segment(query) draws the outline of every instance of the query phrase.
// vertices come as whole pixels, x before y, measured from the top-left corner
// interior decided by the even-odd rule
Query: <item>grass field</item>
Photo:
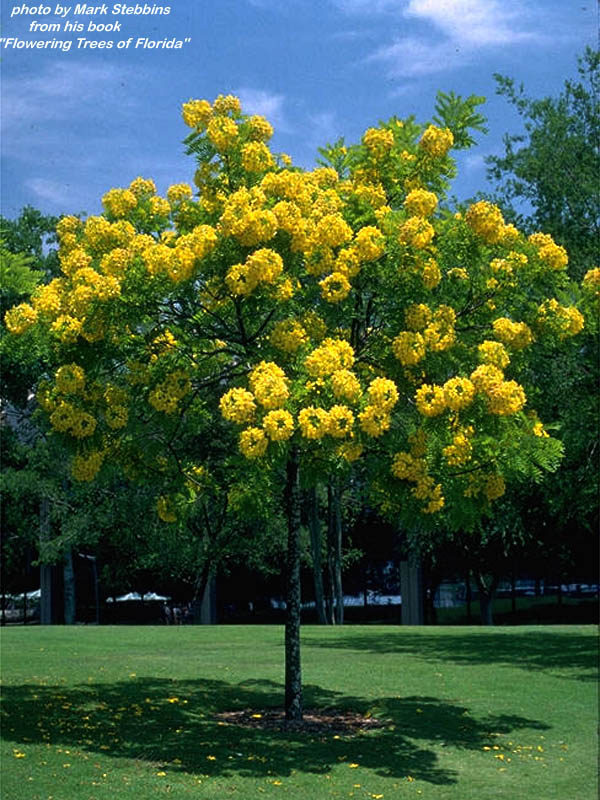
[[[214,718],[217,712],[249,708],[256,714],[282,705],[283,633],[280,627],[15,627],[2,630],[2,800],[145,800],[149,798],[281,798],[299,800],[354,797],[358,800],[596,800],[597,640],[592,626],[499,628],[305,627],[303,631],[303,671],[306,707],[357,711],[386,721],[381,729],[356,734],[289,732],[238,727]]]

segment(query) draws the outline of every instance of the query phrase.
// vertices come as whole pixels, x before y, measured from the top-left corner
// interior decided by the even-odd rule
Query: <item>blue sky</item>
[[[181,103],[193,97],[212,99],[219,93],[237,93],[248,112],[265,114],[276,127],[273,149],[289,153],[297,165],[313,166],[318,146],[344,135],[347,142],[357,141],[365,129],[395,114],[402,117],[413,113],[423,123],[432,116],[436,90],[485,95],[490,134],[479,136],[479,146],[460,156],[460,175],[452,192],[462,200],[485,188],[484,156],[502,151],[502,133],[519,131],[519,121],[505,100],[495,94],[495,71],[523,82],[529,96],[558,95],[566,78],[576,76],[576,56],[597,42],[598,8],[594,0],[159,0],[145,4],[171,7],[169,16],[112,16],[113,2],[108,2],[109,15],[68,17],[69,21],[121,22],[121,33],[28,33],[31,21],[58,22],[55,16],[10,16],[12,8],[24,4],[7,0],[3,3],[2,37],[74,39],[78,36],[114,40],[113,50],[0,49],[2,132],[2,214],[13,218],[26,203],[48,213],[99,213],[101,195],[113,186],[126,186],[135,176],[153,177],[162,193],[172,183],[191,180],[195,166],[180,144],[187,131],[180,117]],[[180,49],[116,49],[116,40],[131,37],[192,39]],[[45,2],[54,12],[54,0]]]

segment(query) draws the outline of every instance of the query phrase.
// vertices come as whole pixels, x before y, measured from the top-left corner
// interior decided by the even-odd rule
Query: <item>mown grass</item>
[[[2,800],[144,800],[148,798],[282,798],[319,800],[323,798],[462,800],[596,800],[596,630],[590,626],[499,628],[304,627],[303,664],[306,707],[351,710],[385,719],[385,727],[353,736],[331,732],[320,735],[236,727],[215,719],[216,712],[250,708],[257,712],[282,705],[283,637],[280,627],[11,627],[2,631],[3,715]]]

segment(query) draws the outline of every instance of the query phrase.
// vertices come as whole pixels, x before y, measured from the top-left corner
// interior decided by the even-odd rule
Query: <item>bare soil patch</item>
[[[362,732],[383,727],[385,723],[378,719],[351,711],[332,709],[325,710],[307,709],[303,711],[303,719],[299,721],[289,721],[285,719],[285,712],[281,710],[265,709],[266,710],[244,709],[245,710],[226,711],[215,714],[215,719],[219,722],[243,727],[273,731],[287,731],[304,732],[311,735],[334,734],[355,735]]]

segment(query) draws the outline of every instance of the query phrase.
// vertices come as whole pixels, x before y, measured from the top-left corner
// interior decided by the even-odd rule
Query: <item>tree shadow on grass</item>
[[[372,630],[365,633],[356,633],[349,627],[334,638],[312,636],[304,630],[303,645],[315,647],[361,651],[380,654],[406,654],[429,661],[449,661],[462,665],[508,665],[529,670],[557,671],[558,676],[580,681],[596,681],[598,677],[599,654],[596,635],[547,630],[541,631],[521,631],[501,628],[485,630],[450,632],[446,630],[442,633],[413,632],[408,628],[387,628],[382,632]]]
[[[218,712],[247,709],[264,710],[279,708],[284,687],[271,681],[248,681],[235,685],[217,680],[178,681],[151,677],[101,685],[53,686],[29,684],[3,687],[3,737],[16,743],[61,745],[108,756],[143,760],[183,772],[212,776],[236,776],[245,777],[288,776],[293,772],[326,774],[338,763],[357,764],[387,778],[410,776],[433,784],[448,785],[457,782],[457,771],[439,766],[437,751],[442,746],[457,750],[479,750],[490,741],[491,734],[510,733],[522,728],[548,729],[542,722],[511,715],[491,715],[475,719],[467,708],[433,697],[380,698],[376,700],[347,696],[315,686],[304,687],[307,708],[351,710],[364,714],[373,707],[384,724],[378,729],[353,736],[330,733],[316,734],[305,731],[250,728],[227,724],[214,718]]]

